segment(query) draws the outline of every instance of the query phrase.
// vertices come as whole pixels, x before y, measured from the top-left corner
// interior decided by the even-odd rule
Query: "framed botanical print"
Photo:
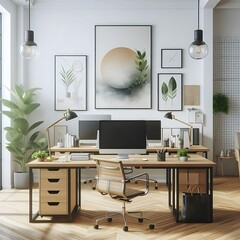
[[[182,49],[161,49],[161,68],[182,68]]]
[[[159,73],[158,76],[158,110],[161,111],[181,111],[183,106],[183,91],[182,74],[180,73]]]
[[[152,107],[151,91],[151,47],[152,27],[148,25],[96,25],[95,28],[95,109],[148,109]]]
[[[69,107],[69,109],[77,111],[77,110],[82,111],[87,110],[87,56],[83,55],[55,55],[55,110],[66,111]]]

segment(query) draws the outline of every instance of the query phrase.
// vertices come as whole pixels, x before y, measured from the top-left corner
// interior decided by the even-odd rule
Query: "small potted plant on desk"
[[[48,156],[48,153],[44,150],[37,150],[39,151],[35,151],[32,155],[32,158],[37,159],[37,160],[42,162],[45,161]]]
[[[183,161],[187,161],[189,156],[188,155],[188,150],[185,148],[181,148],[183,149],[179,149],[177,153],[177,155],[179,159],[179,160]]]

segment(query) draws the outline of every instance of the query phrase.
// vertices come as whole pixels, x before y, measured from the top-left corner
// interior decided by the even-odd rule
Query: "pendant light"
[[[201,59],[205,57],[208,53],[208,48],[207,44],[203,41],[203,31],[199,29],[199,0],[198,1],[198,29],[194,31],[194,40],[189,47],[188,51],[189,51],[190,56],[195,59]]]
[[[34,42],[34,33],[31,29],[30,31],[30,1],[32,0],[29,0],[29,30],[25,31],[25,42],[21,45],[19,50],[22,57],[26,59],[34,59],[38,57],[40,53],[38,45]]]

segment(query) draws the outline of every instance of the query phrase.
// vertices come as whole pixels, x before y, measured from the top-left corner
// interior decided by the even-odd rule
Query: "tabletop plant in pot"
[[[187,161],[189,156],[188,155],[188,150],[186,148],[182,148],[178,150],[177,155],[179,159],[179,160],[183,161]]]
[[[49,155],[47,150],[47,146],[46,142],[47,142],[46,138],[42,138],[38,140],[39,149],[35,150],[32,155],[33,160],[34,159],[37,159],[39,161],[45,161]]]
[[[4,110],[0,112],[5,115],[11,119],[11,126],[3,128],[6,132],[7,147],[8,151],[12,154],[11,157],[14,162],[16,162],[19,167],[19,171],[14,173],[14,188],[28,188],[29,186],[28,180],[29,176],[27,172],[26,165],[32,158],[32,154],[35,150],[40,148],[41,146],[38,139],[40,132],[35,129],[44,122],[42,121],[32,122],[30,120],[34,111],[41,105],[35,102],[36,93],[40,88],[25,89],[23,85],[19,84],[20,85],[16,84],[9,90],[11,94],[11,100],[5,99],[1,99],[2,104],[10,110]]]

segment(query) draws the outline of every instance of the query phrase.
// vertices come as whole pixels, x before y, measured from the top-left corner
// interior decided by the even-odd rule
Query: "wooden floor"
[[[72,223],[29,223],[28,218],[28,190],[6,190],[0,191],[0,240],[8,240],[6,239],[17,240],[82,240],[87,239],[118,240],[165,239],[189,239],[194,240],[201,239],[216,239],[225,240],[240,239],[240,178],[224,177],[214,179],[214,222],[207,224],[190,224],[176,223],[168,207],[167,190],[164,184],[160,184],[158,191],[151,185],[151,191],[147,196],[136,199],[131,203],[127,205],[128,210],[142,210],[145,216],[151,217],[156,225],[155,230],[149,230],[147,222],[143,223],[139,223],[135,220],[130,219],[129,224],[129,231],[125,233],[122,229],[123,224],[121,218],[114,219],[111,223],[104,222],[97,231],[93,227],[95,218],[103,216],[105,210],[121,210],[121,203],[114,201],[108,197],[100,195],[97,191],[93,191],[90,184],[83,185],[82,198],[82,210],[77,217]],[[37,205],[37,197],[34,197],[34,204]]]

